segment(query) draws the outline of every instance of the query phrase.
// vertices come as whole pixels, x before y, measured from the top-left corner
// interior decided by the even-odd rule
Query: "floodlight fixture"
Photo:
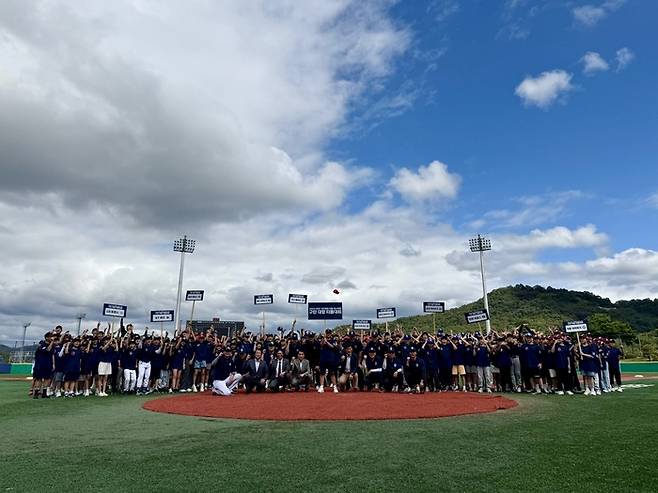
[[[491,318],[491,314],[489,309],[484,266],[484,261],[483,252],[491,250],[491,243],[489,239],[478,234],[477,237],[469,240],[470,252],[479,252],[481,272],[481,276],[483,291],[483,295],[484,307],[489,315],[486,321],[486,333],[489,334],[491,330],[490,320]]]
[[[180,311],[182,292],[182,288],[184,268],[184,258],[186,253],[193,254],[195,247],[195,240],[188,239],[186,235],[181,238],[173,242],[173,251],[181,253],[178,286],[176,307],[175,314],[175,318],[174,333],[178,332],[180,320]]]

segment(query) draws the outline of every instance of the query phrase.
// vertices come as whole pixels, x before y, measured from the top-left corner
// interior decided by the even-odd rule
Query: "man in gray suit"
[[[276,392],[283,389],[286,386],[290,384],[291,369],[289,361],[284,358],[284,354],[282,349],[277,349],[274,359],[271,360],[269,370],[269,378],[268,387],[271,391]]]
[[[302,385],[307,392],[309,387],[313,382],[313,374],[309,360],[305,359],[305,354],[303,350],[299,350],[297,357],[292,360],[292,386],[299,390]]]
[[[262,353],[261,349],[255,349],[254,358],[247,361],[246,366],[246,374],[242,377],[241,381],[245,386],[246,392],[249,393],[255,388],[257,392],[264,391],[267,383],[268,369],[267,363],[262,358]]]

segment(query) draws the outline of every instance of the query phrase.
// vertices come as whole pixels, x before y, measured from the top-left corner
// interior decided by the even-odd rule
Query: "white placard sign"
[[[255,295],[254,298],[254,304],[256,305],[273,304],[273,295],[271,294],[268,294],[264,295]]]
[[[127,306],[123,305],[108,303],[104,303],[102,312],[103,316],[116,317],[125,318],[127,311]]]
[[[487,310],[478,310],[476,311],[465,313],[465,317],[468,324],[479,323],[488,320],[489,316]]]
[[[584,332],[588,331],[588,326],[586,321],[582,320],[575,321],[570,321],[564,322],[563,327],[565,332],[569,333],[578,332]]]
[[[186,296],[185,300],[188,301],[203,301],[204,295],[204,290],[189,290],[186,292]]]
[[[174,316],[175,310],[150,310],[150,322],[174,322]]]
[[[307,304],[307,295],[299,294],[289,294],[288,301],[288,303],[297,304]]]
[[[423,311],[426,313],[443,313],[445,310],[445,302],[423,302]]]
[[[353,320],[352,325],[352,329],[355,330],[371,330],[372,323],[371,320]]]
[[[396,316],[396,309],[395,307],[391,307],[389,308],[385,308],[377,309],[377,318],[395,318]]]

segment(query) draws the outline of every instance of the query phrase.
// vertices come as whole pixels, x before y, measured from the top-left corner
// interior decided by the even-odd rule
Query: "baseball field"
[[[478,491],[573,491],[658,492],[658,470],[655,459],[658,454],[658,388],[652,385],[655,380],[645,380],[642,387],[599,397],[513,395],[519,406],[491,413],[436,419],[361,421],[252,421],[236,419],[214,419],[159,413],[143,409],[144,401],[160,397],[138,398],[134,396],[33,400],[27,397],[28,384],[23,381],[0,381],[0,491],[351,491]],[[426,396],[408,396],[410,407]]]

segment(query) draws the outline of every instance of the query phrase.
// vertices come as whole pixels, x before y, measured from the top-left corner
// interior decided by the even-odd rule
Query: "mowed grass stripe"
[[[232,491],[276,491],[296,489],[317,491],[432,491],[658,491],[658,479],[654,458],[658,450],[656,415],[658,392],[654,386],[597,398],[557,396],[517,396],[521,406],[508,411],[435,420],[350,422],[253,422],[237,420],[213,420],[154,413],[141,409],[142,400],[134,397],[122,397],[37,401],[28,400],[24,382],[1,382],[0,387],[0,434],[2,438],[0,488],[6,491],[192,491],[209,488]]]

